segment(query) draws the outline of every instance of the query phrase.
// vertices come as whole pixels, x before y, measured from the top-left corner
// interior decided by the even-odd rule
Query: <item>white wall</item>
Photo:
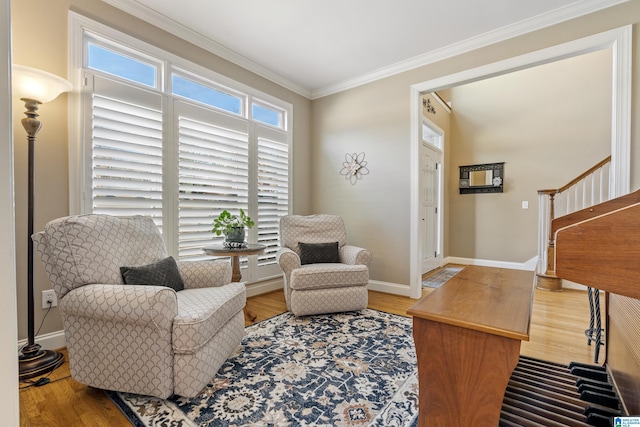
[[[4,344],[0,348],[0,412],[2,416],[2,425],[11,426],[19,426],[18,367],[18,362],[16,349],[17,337],[16,278],[15,263],[15,240],[13,182],[12,116],[11,105],[10,76],[11,57],[10,52],[10,0],[0,0],[0,142],[0,201],[0,270],[2,279],[0,283],[0,335]]]

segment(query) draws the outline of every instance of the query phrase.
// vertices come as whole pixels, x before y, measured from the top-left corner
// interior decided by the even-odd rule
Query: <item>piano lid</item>
[[[555,234],[555,272],[558,277],[608,292],[640,299],[640,190],[636,192],[554,220],[564,225],[573,218],[576,222],[559,228]]]

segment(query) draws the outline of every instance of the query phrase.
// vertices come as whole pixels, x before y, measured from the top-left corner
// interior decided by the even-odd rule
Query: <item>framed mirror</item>
[[[503,192],[504,172],[504,162],[499,163],[481,164],[476,165],[460,166],[460,173],[459,184],[460,194],[485,193],[494,193]]]

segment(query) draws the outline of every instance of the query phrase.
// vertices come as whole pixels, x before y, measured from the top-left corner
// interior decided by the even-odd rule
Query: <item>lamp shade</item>
[[[51,101],[58,97],[61,93],[70,91],[72,88],[72,84],[66,80],[58,76],[48,72],[33,68],[15,64],[12,67],[12,84],[13,94],[18,97],[35,100],[44,103]]]

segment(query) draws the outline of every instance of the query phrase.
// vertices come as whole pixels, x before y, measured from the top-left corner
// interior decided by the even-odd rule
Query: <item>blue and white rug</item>
[[[412,337],[412,319],[368,309],[363,311],[295,318],[288,312],[248,327],[241,345],[199,396],[189,399],[173,397],[167,400],[123,393],[108,393],[135,426],[319,426],[417,426],[418,385],[415,349]]]

